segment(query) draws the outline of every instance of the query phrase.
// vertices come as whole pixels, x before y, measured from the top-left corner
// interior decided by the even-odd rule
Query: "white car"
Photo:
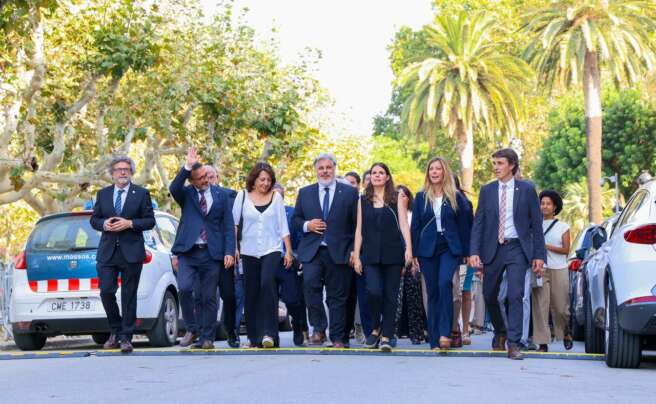
[[[101,234],[88,224],[92,211],[83,211],[45,216],[38,221],[29,237],[24,250],[17,258],[13,272],[10,298],[9,319],[16,345],[22,350],[39,350],[44,346],[48,337],[59,335],[91,335],[96,343],[101,344],[108,339],[110,330],[100,298],[96,268],[96,252]],[[155,211],[157,227],[144,233],[147,257],[144,262],[138,290],[136,333],[145,333],[153,346],[170,346],[174,344],[178,335],[178,294],[170,248],[173,242],[178,222],[176,218],[163,212]],[[120,288],[116,298],[120,308]]]
[[[590,313],[598,326],[603,321],[603,339],[607,365],[611,367],[633,368],[640,366],[642,350],[656,345],[656,181],[650,181],[639,188],[629,201],[613,227],[608,240],[601,248],[594,264],[586,267],[589,292]]]

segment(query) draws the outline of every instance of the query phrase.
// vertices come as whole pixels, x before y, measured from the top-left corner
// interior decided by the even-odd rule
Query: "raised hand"
[[[188,150],[186,158],[186,165],[187,167],[191,167],[195,164],[199,162],[199,159],[197,151],[195,147],[191,146]]]

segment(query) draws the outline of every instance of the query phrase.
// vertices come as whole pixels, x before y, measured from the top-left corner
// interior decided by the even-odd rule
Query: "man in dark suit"
[[[512,359],[523,359],[520,349],[520,341],[522,336],[523,304],[524,285],[526,272],[529,265],[536,274],[541,276],[546,258],[546,251],[542,228],[542,215],[536,190],[530,182],[513,178],[518,169],[518,155],[511,149],[502,149],[493,154],[493,165],[497,180],[482,187],[479,194],[479,200],[471,234],[470,253],[470,265],[479,270],[479,276],[484,273],[484,294],[486,305],[490,313],[495,332],[492,344],[494,350],[504,350],[507,338],[508,346],[508,357]],[[508,287],[508,326],[506,331],[498,299],[503,272],[506,272]]]
[[[101,300],[106,313],[111,331],[110,337],[104,345],[105,349],[116,349],[120,346],[121,352],[130,353],[133,349],[131,341],[135,328],[137,304],[137,291],[141,272],[146,253],[144,243],[143,232],[156,226],[150,194],[148,190],[130,182],[136,168],[133,160],[127,157],[118,157],[111,161],[109,168],[114,184],[102,189],[97,193],[96,201],[90,221],[92,227],[102,233],[96,256]],[[116,299],[119,274],[121,278],[121,316]]]
[[[327,320],[323,300],[323,288],[325,284],[330,320],[330,337],[335,348],[344,348],[348,343],[346,320],[346,307],[350,289],[353,243],[356,224],[358,194],[357,190],[349,185],[337,182],[335,178],[336,160],[332,154],[322,154],[314,160],[318,182],[303,188],[299,191],[294,212],[294,228],[303,232],[298,249],[298,259],[303,264],[305,301],[308,308],[309,320],[314,330],[310,343],[316,345],[324,344],[326,338]]]
[[[188,152],[185,165],[170,185],[170,193],[182,209],[182,215],[172,250],[179,258],[178,284],[182,314],[188,329],[181,342],[181,346],[189,346],[197,336],[198,342],[195,346],[204,349],[214,349],[215,329],[217,317],[217,287],[220,271],[229,271],[234,264],[235,242],[235,232],[228,193],[221,188],[209,184],[206,169],[199,161],[196,150],[192,147]],[[201,283],[200,294],[201,304],[200,313],[194,313],[193,289],[196,279]],[[184,186],[188,178],[191,185]]]
[[[222,324],[227,334],[227,344],[232,348],[239,348],[240,344],[239,339],[239,324],[236,324],[237,313],[237,300],[235,280],[236,275],[234,270],[228,270],[224,271],[219,271],[218,287],[220,297],[223,302],[223,315]],[[208,183],[221,189],[227,192],[231,210],[237,195],[237,191],[231,189],[222,187],[219,184],[218,170],[211,165],[205,165]],[[198,277],[194,283],[194,309],[195,313],[201,313],[201,285]],[[184,340],[180,343],[189,345],[192,341],[188,342]],[[238,263],[235,263],[234,269]]]

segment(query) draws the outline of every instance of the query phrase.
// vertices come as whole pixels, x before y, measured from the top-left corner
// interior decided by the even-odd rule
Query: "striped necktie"
[[[201,191],[200,193],[199,191],[200,197],[200,207],[202,212],[204,216],[207,216],[208,211],[207,206],[207,202],[203,191]],[[201,228],[200,234],[200,238],[203,242],[207,243],[207,233],[204,223]]]
[[[116,215],[120,216],[122,211],[122,194],[126,191],[122,189],[120,189],[117,194],[114,205],[114,207]]]
[[[506,208],[507,198],[506,190],[508,186],[504,184],[502,187],[502,191],[499,206],[499,220],[498,239],[499,243],[503,244],[504,240],[505,232]]]

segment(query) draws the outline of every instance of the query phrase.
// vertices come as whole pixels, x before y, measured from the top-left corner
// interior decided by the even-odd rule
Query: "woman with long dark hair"
[[[407,335],[413,345],[418,345],[425,339],[426,321],[425,309],[423,304],[421,283],[418,272],[412,270],[412,265],[408,265],[404,269],[402,276],[398,299],[399,305],[397,309],[397,334],[400,336]],[[397,185],[397,191],[401,195],[405,196],[404,201],[406,203],[408,212],[408,223],[412,222],[412,208],[414,201],[413,195],[409,188],[403,185]]]
[[[292,249],[289,229],[283,200],[279,193],[273,191],[273,186],[276,182],[275,174],[270,164],[259,162],[253,168],[246,179],[246,189],[238,194],[233,206],[233,217],[236,224],[238,237],[238,254],[242,257],[244,277],[246,328],[251,347],[271,348],[278,342],[278,292],[276,277],[281,261],[286,268],[290,268],[293,261]],[[285,255],[282,259],[283,242],[285,246]]]
[[[472,219],[472,212],[464,197],[456,188],[452,173],[446,160],[437,156],[429,162],[426,171],[423,190],[417,194],[412,216],[412,240],[414,263],[418,265],[424,278],[428,294],[427,314],[428,320],[428,339],[431,349],[449,349],[451,345],[450,337],[453,319],[453,277],[456,270],[468,253]]]
[[[389,168],[383,163],[373,163],[371,170],[371,179],[358,203],[357,223],[353,256],[355,272],[359,274],[366,273],[366,282],[369,308],[374,328],[368,337],[365,345],[370,348],[374,348],[380,344],[380,349],[387,352],[392,350],[390,340],[394,337],[397,302],[401,276],[404,265],[409,265],[412,260],[412,255],[410,231],[407,219],[407,204],[405,197],[396,192]]]

